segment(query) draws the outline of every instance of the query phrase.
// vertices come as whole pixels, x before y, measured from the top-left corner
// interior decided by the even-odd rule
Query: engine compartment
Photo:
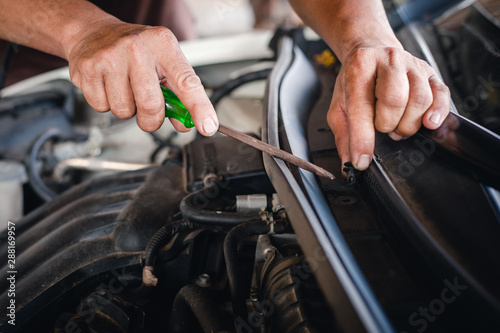
[[[247,316],[235,319],[240,326],[253,328],[264,325],[278,325],[283,316],[294,316],[297,325],[324,325],[328,307],[318,299],[321,295],[288,224],[286,216],[279,202],[271,203],[273,189],[270,183],[263,181],[261,155],[249,149],[247,155],[238,153],[242,148],[231,139],[223,137],[203,140],[208,156],[204,156],[205,165],[219,162],[224,178],[211,169],[214,183],[188,195],[186,179],[193,181],[179,156],[166,160],[162,166],[92,179],[74,187],[63,195],[38,209],[17,223],[17,257],[16,295],[18,311],[16,329],[23,331],[35,330],[61,332],[74,330],[108,332],[157,331],[168,328],[173,332],[224,331],[234,325],[229,310],[231,295],[244,294],[251,282],[254,306],[260,310],[248,320]],[[178,224],[179,205],[185,219],[195,223],[177,230],[155,247],[154,273],[158,279],[157,287],[143,285],[142,264],[148,243],[160,227]],[[236,204],[236,195],[259,193],[269,198],[269,206]],[[189,154],[200,142],[186,146],[185,157],[190,162],[200,158],[200,154]],[[248,165],[249,155],[254,161],[255,168],[238,169],[237,163]],[[271,295],[276,299],[275,308],[266,307],[265,301]],[[230,211],[234,205],[249,212],[239,213]],[[183,209],[181,202],[190,199],[190,209]],[[246,314],[244,299],[236,298],[242,307]],[[304,298],[304,306],[297,306],[296,302]],[[260,268],[249,281],[255,266]],[[2,291],[8,287],[3,279]],[[222,248],[228,253],[225,260]],[[256,248],[259,257],[254,260]]]
[[[351,169],[347,179],[342,178],[333,135],[324,120],[340,65],[323,41],[305,36],[302,30],[280,31],[270,43],[275,56],[195,67],[205,85],[213,90],[211,101],[215,104],[239,87],[255,80],[258,91],[267,78],[265,97],[243,88],[230,96],[224,121],[253,112],[258,116],[239,119],[244,130],[272,144],[334,172],[335,181],[324,180],[224,136],[204,138],[165,132],[138,135],[126,124],[105,115],[95,115],[67,79],[49,80],[23,94],[15,94],[0,99],[0,157],[26,165],[29,184],[23,185],[25,217],[15,220],[15,271],[13,283],[9,261],[0,270],[0,321],[2,332],[312,332],[471,331],[500,327],[499,258],[498,170],[498,137],[459,116],[445,124],[446,133],[421,131],[409,140],[394,142],[378,132],[374,160],[368,170],[360,174]],[[420,31],[404,27],[397,33],[408,49],[425,56],[418,44],[417,32],[429,29],[425,25]],[[9,237],[0,240],[1,253],[9,253]],[[463,98],[454,96],[455,104],[463,102]]]

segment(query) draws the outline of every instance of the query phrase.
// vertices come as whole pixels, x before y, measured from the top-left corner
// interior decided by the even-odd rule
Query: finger
[[[338,154],[341,160],[341,168],[343,176],[347,176],[343,171],[343,164],[350,161],[349,142],[349,126],[345,111],[345,97],[343,89],[343,75],[340,73],[335,85],[331,104],[327,116],[327,121],[330,128],[331,128],[335,138],[335,142]]]
[[[170,121],[173,126],[177,131],[182,132],[188,132],[192,129],[188,128],[186,128],[181,122],[174,118],[169,118]]]
[[[374,123],[375,87],[375,80],[376,66],[375,62],[365,58],[352,59],[354,60],[346,71],[345,95],[347,119],[349,126],[349,143],[350,159],[356,169],[361,170],[367,169],[371,161],[374,147],[375,135]]]
[[[436,129],[441,126],[441,125],[448,114],[450,109],[450,92],[447,86],[435,75],[434,75],[429,78],[429,82],[430,88],[432,92],[433,97],[433,101],[431,105],[428,109],[423,118],[422,122],[425,127],[429,129]]]
[[[409,93],[409,86],[407,74],[404,70],[395,68],[389,65],[382,66],[378,69],[375,90],[375,97],[377,98],[375,108],[375,128],[382,133],[389,133],[395,130],[399,123],[405,111],[407,105]]]
[[[93,79],[89,80],[82,80],[80,88],[83,93],[85,98],[90,106],[95,110],[99,112],[107,112],[110,110],[110,106],[108,102],[104,82],[102,79]]]
[[[165,101],[162,94],[155,66],[152,59],[142,57],[138,50],[136,55],[132,49],[131,56],[133,60],[130,70],[130,83],[137,108],[137,125],[143,130],[149,132],[156,131],[163,123],[165,119]]]
[[[132,93],[128,76],[126,71],[122,70],[118,70],[105,74],[105,86],[108,102],[112,113],[119,119],[128,119],[133,117],[136,113],[134,99]]]
[[[410,90],[407,105],[404,114],[397,127],[391,135],[392,139],[399,140],[409,137],[416,133],[422,124],[422,117],[431,105],[433,100],[432,92],[428,81],[427,77],[423,77],[414,71],[408,71],[408,78],[410,85]]]
[[[214,109],[204,89],[198,76],[197,76],[180,49],[176,40],[171,36],[167,36],[170,42],[168,54],[161,58],[160,67],[163,72],[161,72],[166,79],[168,87],[176,94],[184,105],[189,111],[196,127],[201,134],[207,136],[213,135],[218,130],[218,120]]]

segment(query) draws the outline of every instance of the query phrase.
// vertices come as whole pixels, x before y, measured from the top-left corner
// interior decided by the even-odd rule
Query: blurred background
[[[194,16],[196,30],[199,37],[204,37],[236,33],[247,32],[253,29],[274,29],[280,26],[288,26],[297,24],[300,20],[291,8],[287,0],[185,0]]]

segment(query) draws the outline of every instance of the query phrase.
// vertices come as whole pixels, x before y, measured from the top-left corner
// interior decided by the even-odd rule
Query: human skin
[[[327,116],[327,121],[334,134],[339,155],[343,162],[351,161],[357,170],[366,170],[372,159],[375,141],[375,130],[388,134],[393,140],[400,140],[412,136],[422,125],[430,129],[437,129],[442,123],[449,112],[450,96],[449,90],[430,66],[424,61],[413,56],[405,51],[390,27],[381,1],[371,0],[291,0],[292,5],[302,19],[320,35],[334,51],[342,64],[342,68],[337,78],[330,107]]]
[[[18,0],[14,1],[0,0],[0,38],[37,49],[63,58],[69,61],[71,81],[81,89],[88,103],[98,112],[110,111],[120,119],[132,118],[137,113],[137,122],[140,128],[146,131],[156,131],[164,121],[164,101],[159,85],[161,84],[170,88],[190,111],[196,127],[202,135],[212,135],[217,131],[218,123],[216,113],[207,96],[200,80],[181,51],[176,38],[169,29],[125,23],[103,11],[88,1],[78,0]],[[172,123],[178,131],[188,131],[181,123],[172,118]]]
[[[218,126],[217,116],[198,78],[180,50],[175,36],[166,28],[137,25],[125,23],[83,0],[0,0],[0,38],[5,39],[65,58],[69,61],[70,73],[73,83],[81,89],[90,105],[99,112],[111,111],[119,118],[129,118],[137,114],[137,123],[144,131],[155,131],[164,122],[164,104],[158,82],[173,90],[190,111],[197,129],[204,135],[214,135]],[[327,120],[335,135],[337,148],[343,162],[351,161],[358,170],[365,170],[372,159],[376,130],[389,134],[393,139],[398,140],[411,136],[423,125],[430,129],[438,129],[449,111],[449,91],[429,65],[404,51],[391,29],[380,1],[370,0],[290,0],[293,6],[307,24],[317,31],[332,48],[343,65],[335,86]],[[185,127],[176,120],[170,120],[178,131],[186,131]]]

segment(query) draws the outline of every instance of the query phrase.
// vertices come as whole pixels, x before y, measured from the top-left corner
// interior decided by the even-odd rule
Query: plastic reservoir
[[[14,221],[22,217],[23,213],[23,189],[22,187],[23,183],[27,181],[27,174],[24,165],[20,163],[12,161],[0,161],[0,229],[3,229],[7,225],[7,221]]]

